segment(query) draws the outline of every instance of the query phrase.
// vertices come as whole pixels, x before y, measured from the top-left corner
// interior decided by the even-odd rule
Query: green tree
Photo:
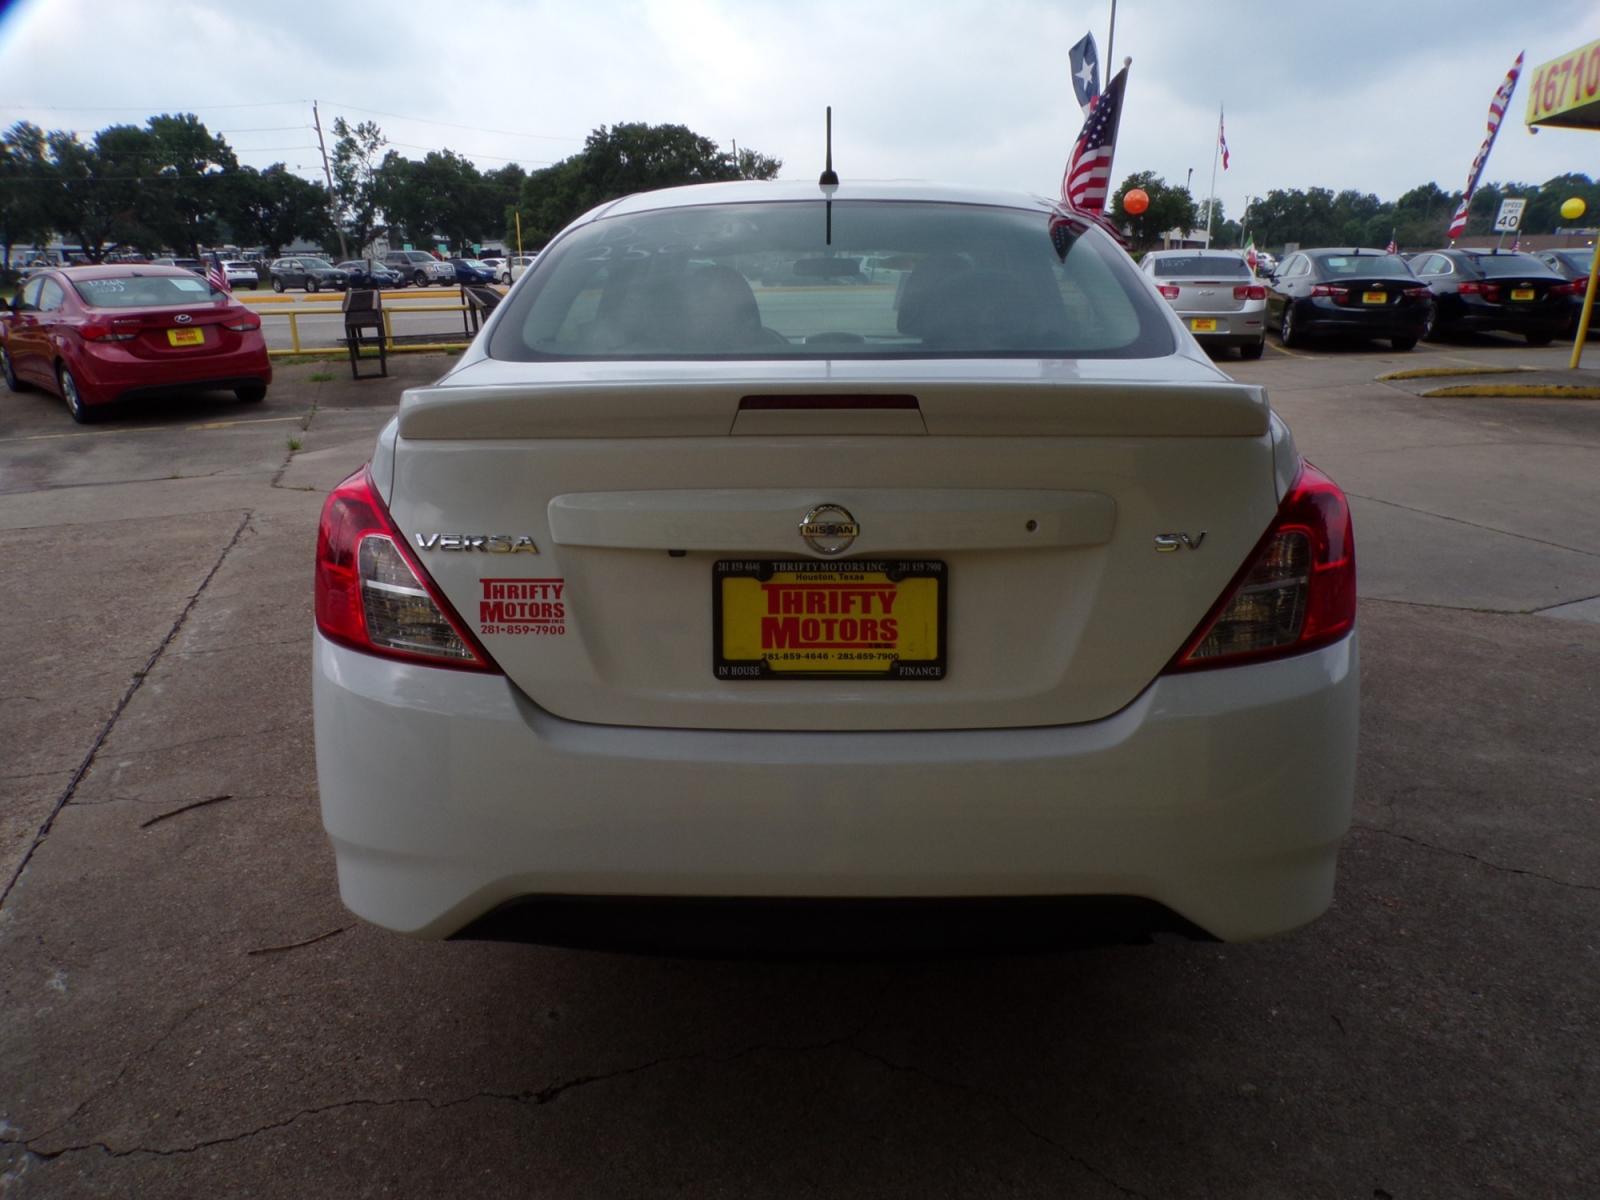
[[[18,122],[0,137],[0,252],[0,269],[10,272],[13,246],[25,242],[36,244],[48,238],[53,224],[51,199],[55,188],[53,164],[48,160],[46,136],[40,128],[27,122]]]
[[[610,127],[602,126],[591,133],[582,152],[528,176],[520,201],[525,239],[530,246],[540,246],[574,218],[598,204],[636,192],[680,185],[747,178],[766,179],[776,176],[782,161],[741,146],[737,162],[713,141],[681,125],[626,123]]]
[[[1130,242],[1134,252],[1142,252],[1160,245],[1165,234],[1172,230],[1189,230],[1203,227],[1203,218],[1192,196],[1186,189],[1170,185],[1153,171],[1143,171],[1126,176],[1107,211],[1111,219],[1130,231]],[[1149,198],[1149,207],[1138,215],[1128,214],[1121,208],[1123,196],[1136,187],[1145,191]]]
[[[298,238],[325,240],[331,229],[326,189],[291,172],[281,163],[276,163],[261,171],[247,165],[229,174],[225,182],[219,213],[241,245],[261,245],[269,257],[279,257],[283,248]]]
[[[340,248],[346,251],[351,243],[360,254],[377,233],[383,183],[379,173],[388,156],[380,160],[379,153],[387,143],[379,125],[370,121],[351,126],[341,116],[333,121],[332,131],[336,139],[330,162],[336,215],[339,229],[349,240]]]
[[[216,241],[217,219],[226,174],[238,168],[236,157],[224,138],[211,134],[194,114],[165,114],[149,118],[147,126],[155,178],[144,185],[145,202],[140,208],[142,223],[170,246],[198,257],[200,245]]]

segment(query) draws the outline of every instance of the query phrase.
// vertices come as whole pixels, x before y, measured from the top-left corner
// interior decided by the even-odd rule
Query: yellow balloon
[[[1563,218],[1570,220],[1574,220],[1582,216],[1586,210],[1586,205],[1584,199],[1577,197],[1573,197],[1564,201],[1560,207],[1560,212]]]

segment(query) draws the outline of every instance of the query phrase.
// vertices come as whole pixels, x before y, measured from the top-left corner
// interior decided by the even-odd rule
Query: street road
[[[264,405],[222,398],[158,402],[106,426],[76,428],[54,398],[0,397],[0,745],[0,1192],[9,1198],[246,1196],[993,1196],[1391,1200],[1600,1196],[1600,837],[1600,684],[1600,401],[1427,398],[1374,378],[1397,367],[1562,364],[1566,351],[1481,339],[1412,352],[1326,346],[1225,367],[1269,386],[1307,453],[1352,493],[1359,549],[1364,690],[1357,809],[1331,914],[1297,933],[1252,946],[1174,943],[1006,958],[862,963],[690,961],[492,944],[413,942],[358,923],[341,908],[317,812],[309,720],[310,558],[321,496],[364,458],[403,386],[433,377],[447,358],[391,358],[392,379],[351,383],[342,364],[283,365]]]

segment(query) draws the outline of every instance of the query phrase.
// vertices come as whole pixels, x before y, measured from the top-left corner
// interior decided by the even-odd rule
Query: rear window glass
[[[1412,273],[1407,263],[1396,255],[1329,255],[1321,258],[1320,263],[1325,275],[1361,276],[1396,275],[1406,276]]]
[[[1153,259],[1153,272],[1157,277],[1225,278],[1248,278],[1251,273],[1244,260],[1225,256],[1175,256]]]
[[[1474,260],[1476,265],[1487,277],[1499,277],[1515,275],[1548,275],[1552,272],[1548,266],[1531,255],[1519,253],[1477,256]]]
[[[1131,264],[1101,233],[1079,233],[1047,213],[947,203],[835,201],[830,215],[820,200],[679,208],[603,219],[581,227],[542,254],[528,285],[512,293],[489,346],[492,357],[516,360],[571,359],[930,357],[1144,357],[1171,353],[1175,349],[1164,308],[1150,299]]]
[[[214,290],[205,279],[198,277],[143,276],[131,275],[73,280],[73,286],[85,303],[97,308],[115,308],[181,306],[227,298],[226,293]]]

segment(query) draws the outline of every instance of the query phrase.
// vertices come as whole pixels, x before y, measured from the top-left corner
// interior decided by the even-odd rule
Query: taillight
[[[1498,302],[1500,298],[1500,285],[1483,281],[1465,281],[1458,285],[1458,293],[1464,295],[1481,295],[1490,302]]]
[[[1588,281],[1587,277],[1582,277],[1560,284],[1552,286],[1549,290],[1551,294],[1580,296],[1586,293]]]
[[[228,314],[223,323],[223,327],[228,330],[238,332],[258,331],[261,327],[260,318],[247,310],[242,310],[236,314],[232,313]]]
[[[1415,300],[1420,300],[1428,298],[1431,294],[1431,289],[1426,286],[1409,286],[1402,289],[1402,294],[1404,298]]]
[[[498,672],[499,668],[463,624],[421,565],[412,557],[373,484],[365,466],[336,487],[325,500],[319,525],[315,569],[315,612],[317,628],[325,637],[351,648],[386,657],[461,669]]]
[[[1171,300],[1179,298],[1181,291],[1180,287],[1176,285],[1160,285],[1160,291],[1164,298]]]
[[[1344,304],[1348,301],[1349,290],[1345,287],[1326,284],[1317,284],[1312,287],[1311,293],[1312,297],[1324,297],[1332,299],[1335,303]]]
[[[116,342],[132,340],[137,334],[137,322],[124,319],[119,319],[108,323],[91,321],[78,326],[79,335],[86,340],[98,342]]]
[[[1338,641],[1353,629],[1356,611],[1356,574],[1352,524],[1348,503],[1339,486],[1304,459],[1299,474],[1280,506],[1276,517],[1246,563],[1169,666],[1168,671],[1204,669],[1296,654]]]
[[[1260,285],[1236,285],[1233,290],[1234,300],[1263,300],[1267,297],[1265,287]]]

